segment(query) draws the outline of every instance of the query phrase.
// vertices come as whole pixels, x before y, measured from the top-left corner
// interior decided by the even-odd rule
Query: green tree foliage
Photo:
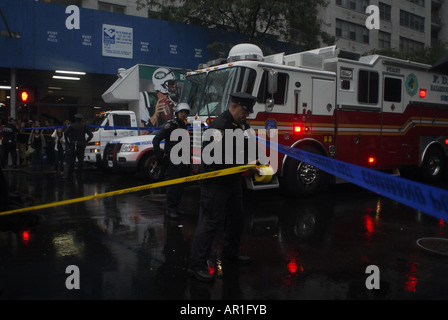
[[[380,50],[376,48],[367,54],[377,54],[400,59],[407,60],[432,65],[438,60],[444,56],[448,54],[448,46],[442,43],[431,47],[427,47],[423,49],[408,53],[391,49],[385,49]]]
[[[191,24],[237,32],[247,35],[251,43],[259,43],[266,39],[273,38],[302,46],[306,49],[312,49],[318,47],[320,38],[325,43],[334,43],[334,38],[321,31],[321,26],[323,22],[317,19],[317,13],[320,6],[326,6],[326,0],[203,0],[138,0],[139,8],[147,8],[154,12],[158,12],[161,18],[170,21]]]

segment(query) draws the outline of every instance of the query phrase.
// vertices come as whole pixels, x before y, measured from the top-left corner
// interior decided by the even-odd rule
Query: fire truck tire
[[[444,173],[445,165],[445,161],[446,159],[443,152],[439,148],[435,147],[431,147],[427,152],[424,158],[421,172],[424,180],[428,182],[435,182],[441,179]]]
[[[284,183],[286,192],[291,195],[297,197],[305,197],[314,195],[323,191],[327,188],[329,180],[328,174],[325,172],[305,163],[292,158],[288,158],[285,165],[285,171],[283,177],[283,183]],[[306,146],[301,149],[309,152],[324,155],[315,146]]]
[[[144,176],[147,179],[151,182],[157,182],[162,180],[163,178],[163,173],[164,171],[162,167],[158,164],[157,165],[157,160],[155,156],[152,154],[147,154],[141,159],[140,164],[140,171]]]

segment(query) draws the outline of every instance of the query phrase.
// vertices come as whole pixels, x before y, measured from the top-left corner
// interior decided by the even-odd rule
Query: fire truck
[[[429,65],[377,55],[364,56],[332,46],[288,55],[281,53],[265,57],[259,47],[251,44],[239,44],[231,49],[227,60],[213,61],[187,74],[181,100],[190,104],[193,115],[211,120],[229,107],[229,93],[243,91],[258,97],[253,112],[249,117],[249,123],[253,129],[277,129],[278,143],[291,147],[326,156],[352,164],[396,174],[408,168],[418,168],[427,180],[432,181],[442,178],[448,152],[448,76],[433,71]],[[292,195],[311,195],[324,189],[334,178],[315,167],[279,153],[278,174],[280,185]]]

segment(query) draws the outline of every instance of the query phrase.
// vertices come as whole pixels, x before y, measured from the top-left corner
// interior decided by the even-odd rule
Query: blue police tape
[[[67,127],[65,126],[51,126],[49,127],[27,127],[22,129],[25,130],[52,130],[61,128],[64,129]]]
[[[91,125],[87,125],[88,127],[97,128],[102,128],[108,130],[126,130],[145,131],[156,131],[161,129],[161,127],[134,127],[116,126],[107,126]]]
[[[87,125],[88,127],[95,128],[103,128],[107,130],[129,130],[150,131],[156,131],[162,128],[160,127],[135,127],[115,126],[107,126],[91,125]],[[68,127],[66,126],[51,126],[49,127],[32,127],[24,128],[24,130],[52,130],[61,128],[64,129]]]
[[[102,128],[108,130],[129,130],[144,131],[148,131],[153,132],[162,129],[162,127],[136,127],[116,126],[109,126],[89,125],[89,124],[86,126],[93,128]],[[49,127],[32,127],[24,128],[24,130],[52,130],[60,128],[64,129],[68,127],[66,126],[51,126]],[[193,129],[193,127],[188,125],[188,129]]]
[[[327,157],[282,145],[258,138],[258,140],[267,146],[299,161],[304,162],[328,173],[369,190],[435,217],[448,222],[448,191],[446,190],[386,174],[382,172],[347,163]]]
[[[443,189],[438,188],[398,177],[391,176],[381,172],[351,164],[337,160],[279,144],[273,143],[264,139],[257,137],[259,141],[267,146],[299,161],[304,162],[328,173],[389,198],[394,200],[430,215],[448,222],[448,191]],[[87,125],[90,127],[108,129],[111,130],[131,130],[154,131],[161,129],[161,127],[128,127]],[[28,129],[44,129],[66,128],[64,127],[41,127],[37,128],[25,128]]]

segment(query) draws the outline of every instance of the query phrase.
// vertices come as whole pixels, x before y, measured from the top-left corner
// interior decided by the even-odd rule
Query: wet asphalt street
[[[0,217],[0,299],[118,299],[237,300],[364,299],[448,299],[447,256],[429,252],[419,247],[416,242],[419,238],[434,237],[448,238],[448,224],[350,184],[335,185],[324,194],[308,199],[294,199],[282,195],[279,190],[271,191],[245,192],[245,222],[241,252],[253,258],[250,266],[223,266],[215,271],[218,276],[214,283],[202,283],[189,277],[186,268],[199,210],[199,185],[186,186],[183,202],[185,213],[176,221],[165,216],[165,200],[160,191],[146,191],[90,201],[43,210]],[[4,171],[13,200],[27,206],[63,200],[146,184],[139,176],[118,174],[108,175],[94,169],[87,169],[81,179],[65,180],[50,172],[32,173],[27,169]],[[379,289],[368,289],[366,268],[373,264],[379,268]],[[72,274],[66,267],[75,265],[79,271],[79,288],[68,290],[66,283]]]

